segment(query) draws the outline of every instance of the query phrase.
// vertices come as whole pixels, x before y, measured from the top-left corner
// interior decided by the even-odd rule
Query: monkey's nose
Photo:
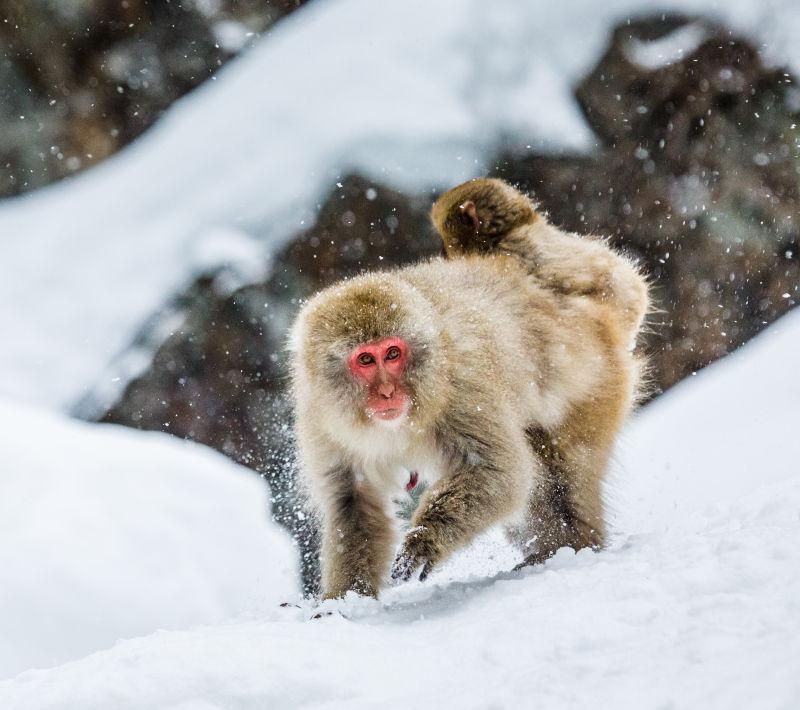
[[[394,385],[389,382],[385,382],[380,384],[378,389],[379,393],[383,398],[387,399],[391,399],[394,393],[395,389]]]

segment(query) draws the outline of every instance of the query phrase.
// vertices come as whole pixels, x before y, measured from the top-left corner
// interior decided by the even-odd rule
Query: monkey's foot
[[[315,613],[311,616],[309,620],[316,620],[333,615],[333,611],[321,611],[316,613]]]
[[[408,532],[400,552],[397,556],[391,570],[392,581],[399,582],[408,581],[419,569],[419,580],[424,582],[434,565],[435,549],[428,530],[421,525]]]
[[[403,582],[407,581],[413,576],[414,572],[421,567],[421,571],[419,575],[419,580],[424,581],[432,568],[432,563],[424,558],[413,558],[400,554],[396,559],[391,570],[391,577],[394,582]]]
[[[536,553],[529,555],[521,562],[516,565],[513,569],[513,571],[518,571],[527,567],[535,565],[542,564],[552,557],[554,553],[550,552],[544,553]]]
[[[598,552],[602,550],[602,546],[599,544],[595,545],[591,544],[581,544],[572,542],[561,545],[555,549],[549,548],[532,553],[525,557],[523,561],[514,567],[512,571],[517,571],[526,567],[534,565],[542,564],[553,557],[561,549],[567,548],[575,552],[586,549]]]

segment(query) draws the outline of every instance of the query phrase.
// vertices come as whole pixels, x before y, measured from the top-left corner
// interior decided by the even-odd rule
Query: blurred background
[[[83,419],[163,432],[210,446],[268,479],[273,515],[299,543],[305,589],[315,587],[315,535],[294,491],[290,413],[285,401],[284,341],[287,327],[302,299],[342,276],[415,261],[439,251],[427,214],[437,193],[474,175],[496,174],[530,191],[553,222],[575,232],[601,234],[640,259],[652,279],[657,306],[644,343],[652,359],[652,398],[742,345],[797,304],[800,273],[798,224],[800,12],[792,0],[722,2],[625,0],[557,3],[463,0],[400,4],[350,0],[0,0],[0,394],[6,400]]]

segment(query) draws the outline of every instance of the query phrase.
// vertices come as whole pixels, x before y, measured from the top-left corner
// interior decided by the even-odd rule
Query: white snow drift
[[[117,639],[172,628],[219,621],[241,612],[253,612],[273,603],[296,589],[296,557],[289,538],[268,521],[268,489],[255,474],[204,447],[185,443],[163,434],[138,432],[114,426],[82,424],[3,401],[0,409],[0,678],[27,668],[65,662],[114,643]]]
[[[620,528],[609,550],[599,553],[562,551],[543,568],[497,574],[498,561],[467,554],[424,584],[412,583],[388,591],[380,602],[358,599],[285,609],[273,606],[247,620],[152,634],[52,669],[29,671],[0,683],[0,707],[21,710],[163,709],[362,708],[608,707],[637,709],[674,707],[790,709],[800,701],[800,475],[800,442],[795,435],[800,384],[792,371],[800,348],[800,315],[787,316],[743,350],[675,389],[632,424],[620,457],[617,499]],[[26,624],[36,629],[40,613],[49,613],[56,624],[65,610],[29,605],[20,611],[17,632],[24,641]],[[215,550],[231,544],[231,554],[262,564],[265,552],[237,549],[242,539],[230,534]],[[41,546],[27,541],[17,554],[24,574]],[[155,516],[174,516],[157,497],[151,508]],[[129,455],[150,445],[131,433]],[[220,495],[200,484],[198,498]],[[105,448],[107,434],[98,431],[95,443]],[[272,578],[276,589],[285,589],[285,577]],[[23,499],[18,507],[21,515],[33,505]],[[318,611],[333,611],[332,616],[310,619]]]

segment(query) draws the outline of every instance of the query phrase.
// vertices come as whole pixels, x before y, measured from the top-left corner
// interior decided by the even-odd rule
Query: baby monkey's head
[[[528,197],[501,180],[492,178],[477,178],[464,183],[444,193],[433,205],[431,214],[435,227],[442,237],[447,256],[455,256],[470,253],[487,253],[493,250],[504,236],[517,227],[532,223],[537,217],[534,205]]]

